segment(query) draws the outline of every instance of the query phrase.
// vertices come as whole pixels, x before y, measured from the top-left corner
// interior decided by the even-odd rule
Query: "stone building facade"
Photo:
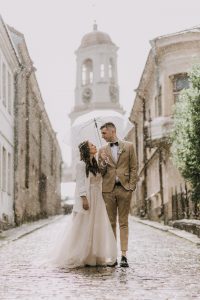
[[[8,26],[4,22],[0,17],[0,228],[5,229],[10,226],[19,225],[24,222],[34,220],[56,214],[60,212],[61,189],[61,169],[62,161],[61,152],[56,135],[52,127],[48,117],[35,74],[36,70],[29,55],[23,34]]]
[[[169,136],[173,125],[172,115],[173,111],[173,107],[181,90],[189,87],[188,74],[193,65],[200,62],[200,28],[195,28],[160,37],[151,41],[151,47],[146,64],[137,89],[134,104],[130,116],[130,120],[135,127],[129,132],[127,139],[133,141],[135,145],[138,161],[139,180],[136,188],[134,203],[135,213],[143,216],[145,215],[154,220],[159,220],[163,219],[166,223],[171,220],[194,216],[195,212],[194,206],[190,199],[189,187],[184,180],[177,169],[172,162],[170,150]]]
[[[41,94],[35,74],[36,70],[29,55],[24,36],[13,28],[9,27],[9,31],[20,61],[20,69],[16,76],[15,87],[15,149],[14,168],[15,184],[14,188],[15,194],[15,201],[14,207],[16,224],[20,224],[25,221],[38,219],[59,213],[61,196],[60,186],[61,182],[61,166],[62,162],[61,151],[54,131],[49,120]]]

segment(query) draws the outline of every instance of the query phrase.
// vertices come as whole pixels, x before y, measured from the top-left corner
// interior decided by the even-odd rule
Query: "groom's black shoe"
[[[129,267],[129,265],[127,261],[127,258],[124,256],[121,257],[120,267]]]
[[[113,264],[107,264],[108,267],[114,267],[118,265],[117,259]]]

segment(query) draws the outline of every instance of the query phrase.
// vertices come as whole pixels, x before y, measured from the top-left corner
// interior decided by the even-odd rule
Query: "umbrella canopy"
[[[71,135],[72,157],[72,162],[70,167],[70,171],[72,174],[72,178],[75,179],[75,170],[76,164],[80,159],[80,155],[78,145],[85,140],[89,140],[91,142],[96,145],[97,149],[106,144],[106,143],[101,137],[100,127],[107,122],[113,122],[117,129],[117,136],[122,140],[124,136],[125,122],[126,123],[123,115],[115,111],[109,110],[95,110],[80,116],[76,119],[72,125],[71,130]]]
[[[123,134],[124,122],[123,116],[121,114],[114,111],[106,110],[108,111],[102,110],[96,110],[98,111],[93,111],[83,115],[76,119],[72,126],[72,137],[71,135],[72,147],[73,149],[77,148],[79,144],[85,140],[89,140],[90,141],[97,146],[97,148],[101,147],[105,142],[101,137],[100,127],[106,122],[112,122],[116,125],[119,138],[122,138]]]

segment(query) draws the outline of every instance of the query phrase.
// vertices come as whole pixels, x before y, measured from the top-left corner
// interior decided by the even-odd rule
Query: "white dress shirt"
[[[115,143],[112,147],[110,146],[111,147],[111,151],[114,162],[117,163],[118,159],[118,157],[119,145],[115,145]],[[117,175],[115,181],[118,182],[119,182],[119,179]]]
[[[117,162],[118,158],[118,154],[119,146],[115,145],[114,144],[111,148],[111,150],[112,156],[115,162]]]

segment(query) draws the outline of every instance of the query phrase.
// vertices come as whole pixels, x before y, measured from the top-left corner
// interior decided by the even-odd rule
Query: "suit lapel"
[[[119,161],[121,155],[124,150],[124,148],[125,146],[123,142],[119,140],[118,142],[119,142],[118,156],[117,165]]]
[[[112,154],[111,148],[109,144],[106,146],[106,151],[108,155],[110,160],[112,161],[115,166],[116,164],[116,162],[115,162],[113,157]]]
[[[118,156],[117,161],[115,161],[112,155],[112,153],[111,148],[109,144],[107,145],[105,150],[108,155],[109,159],[111,160],[114,165],[118,164],[120,157],[122,153],[122,152],[126,151],[124,149],[125,145],[124,145],[123,141],[119,140],[118,143],[119,141]]]

